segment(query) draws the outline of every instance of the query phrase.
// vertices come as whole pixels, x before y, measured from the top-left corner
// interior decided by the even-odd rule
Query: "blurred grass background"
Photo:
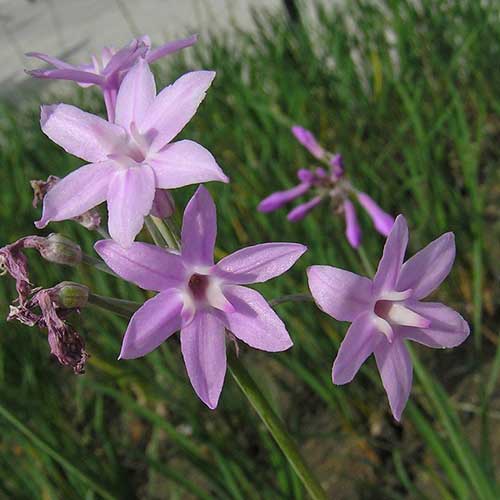
[[[401,426],[394,424],[372,359],[351,385],[336,388],[331,383],[331,363],[346,329],[310,304],[285,304],[278,307],[296,345],[288,353],[265,354],[240,346],[240,356],[295,437],[332,498],[481,498],[498,498],[500,396],[497,383],[500,367],[498,293],[499,264],[500,44],[500,3],[474,0],[368,1],[355,0],[341,7],[318,7],[314,29],[265,12],[256,13],[257,28],[253,33],[239,32],[235,38],[215,33],[185,55],[175,56],[167,68],[155,68],[164,85],[188,69],[215,69],[218,77],[196,116],[182,135],[209,147],[232,180],[228,186],[210,185],[219,212],[218,256],[246,245],[273,240],[305,242],[310,250],[289,274],[260,287],[267,298],[306,291],[305,266],[326,263],[362,273],[361,261],[345,241],[343,222],[323,206],[298,224],[287,223],[284,211],[260,215],[255,207],[268,193],[294,185],[296,169],[311,164],[311,159],[288,130],[295,122],[312,130],[328,150],[342,152],[350,179],[393,214],[403,213],[410,223],[410,254],[447,230],[455,231],[458,252],[453,272],[434,297],[459,310],[471,323],[472,335],[462,347],[448,351],[414,348],[418,360],[411,400]],[[212,413],[196,398],[186,377],[177,340],[172,339],[146,358],[129,362],[116,360],[126,322],[102,311],[86,309],[76,321],[92,355],[85,375],[77,377],[50,358],[44,333],[2,321],[0,340],[0,499],[136,498],[306,499],[298,478],[228,375],[218,410]],[[41,133],[38,123],[39,96],[27,95],[23,103],[1,105],[0,118],[0,246],[33,232],[38,211],[31,207],[30,179],[65,174],[80,165]],[[47,287],[65,279],[81,280],[97,293],[144,301],[143,291],[85,267],[75,271],[44,263],[35,254],[29,259],[34,283]],[[366,252],[375,265],[384,243],[360,210]],[[78,240],[89,254],[95,237],[70,221],[50,227]],[[76,92],[64,100],[98,113],[104,111],[97,93]],[[0,280],[0,310],[4,318],[15,292],[11,280]],[[175,192],[181,209],[193,188]],[[58,102],[56,94],[44,102]]]

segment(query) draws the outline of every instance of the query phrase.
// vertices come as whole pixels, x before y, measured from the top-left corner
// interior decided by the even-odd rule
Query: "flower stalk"
[[[323,488],[300,453],[298,447],[286,429],[284,424],[274,411],[240,360],[230,356],[229,361],[229,369],[230,373],[275,440],[313,500],[326,500],[327,496]]]

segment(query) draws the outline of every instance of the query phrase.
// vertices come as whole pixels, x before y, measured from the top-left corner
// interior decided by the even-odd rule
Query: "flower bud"
[[[87,286],[77,283],[66,281],[60,283],[51,289],[50,292],[51,297],[58,307],[65,309],[80,309],[86,306],[88,302],[89,290]]]
[[[57,233],[52,233],[39,244],[37,248],[41,256],[48,261],[51,262],[64,265],[76,266],[82,262],[82,252],[80,246],[64,236]]]

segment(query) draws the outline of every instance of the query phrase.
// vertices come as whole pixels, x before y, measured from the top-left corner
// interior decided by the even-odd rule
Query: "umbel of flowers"
[[[263,296],[247,285],[264,282],[287,272],[307,249],[303,244],[272,242],[244,248],[214,263],[213,257],[216,234],[216,207],[206,187],[200,186],[185,208],[180,235],[170,217],[175,208],[172,190],[211,181],[229,182],[213,155],[198,142],[174,139],[195,114],[216,74],[212,71],[192,71],[158,92],[149,64],[166,55],[195,43],[195,36],[153,49],[148,37],[137,38],[120,50],[106,49],[88,65],[75,66],[41,53],[29,54],[50,64],[52,69],[31,71],[36,78],[71,80],[84,87],[97,86],[102,91],[107,111],[107,119],[63,103],[41,106],[41,128],[46,135],[65,150],[86,163],[62,179],[51,175],[47,181],[31,181],[35,192],[34,205],[43,202],[42,216],[35,226],[40,229],[54,222],[71,219],[104,237],[94,245],[99,257],[84,255],[77,244],[60,235],[28,236],[0,249],[0,270],[15,278],[17,294],[7,318],[46,330],[51,353],[64,365],[72,367],[75,373],[83,373],[88,356],[83,338],[70,324],[71,317],[91,303],[131,317],[118,358],[131,359],[146,355],[179,330],[184,363],[196,394],[211,410],[217,407],[226,371],[226,338],[272,353],[291,348],[293,336]],[[330,200],[335,210],[345,215],[347,239],[354,248],[361,244],[361,232],[353,202],[357,202],[368,212],[377,230],[388,238],[374,279],[329,266],[315,265],[308,269],[309,288],[318,307],[338,320],[352,322],[333,364],[333,384],[349,383],[367,357],[374,353],[393,416],[399,421],[410,392],[413,370],[405,343],[410,340],[431,347],[455,347],[469,335],[469,326],[459,314],[441,303],[421,301],[438,287],[451,270],[455,255],[454,236],[447,232],[404,263],[409,230],[402,215],[394,221],[368,194],[356,190],[346,176],[341,155],[323,150],[311,132],[297,126],[291,131],[322,166],[299,170],[297,187],[270,195],[258,207],[263,212],[275,210],[307,192],[314,196],[288,213],[289,220],[298,221],[324,200]],[[43,290],[30,281],[27,250],[34,249],[49,262],[72,266],[88,264],[158,294],[141,305],[96,295],[83,284],[64,282]],[[301,478],[313,498],[327,498],[284,431],[274,432],[283,425],[276,418],[268,427],[284,452],[301,473]],[[145,224],[154,244],[134,241]],[[103,225],[98,205],[107,202],[107,230]]]

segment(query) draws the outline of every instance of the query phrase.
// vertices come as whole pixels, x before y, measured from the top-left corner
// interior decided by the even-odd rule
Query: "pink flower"
[[[42,218],[35,225],[41,229],[51,221],[61,221],[80,215],[104,201],[108,203],[108,226],[112,238],[124,247],[130,246],[143,225],[144,217],[151,212],[156,189],[170,189],[210,181],[229,182],[209,151],[191,140],[170,142],[184,127],[195,113],[214,77],[215,72],[201,71],[187,73],[157,95],[153,76],[146,61],[141,57],[124,79],[117,97],[115,124],[72,106],[61,104],[42,107],[41,126],[46,135],[70,153],[89,162],[57,183],[44,197]]]
[[[292,132],[295,137],[315,158],[320,159],[324,158],[326,154],[325,150],[320,146],[315,137],[310,131],[300,126],[296,125],[291,128]]]
[[[110,240],[99,241],[95,246],[96,251],[117,274],[145,289],[161,292],[141,307],[133,316],[124,337],[120,357],[125,359],[141,357],[155,349],[175,332],[181,330],[181,347],[189,378],[200,399],[213,410],[217,405],[226,371],[225,329],[252,347],[273,352],[286,350],[293,345],[285,326],[260,293],[242,285],[264,282],[287,271],[307,249],[303,245],[291,243],[267,243],[241,249],[214,264],[213,257],[216,235],[216,210],[212,199],[205,187],[200,187],[187,205],[184,215],[182,231],[182,250],[180,254],[147,244],[135,242],[126,250]]]
[[[39,59],[53,66],[54,68],[43,70],[33,70],[27,72],[32,76],[43,79],[57,79],[74,81],[83,87],[98,85],[103,92],[110,121],[116,120],[114,112],[118,90],[125,75],[140,57],[144,57],[149,64],[167,55],[192,45],[197,42],[197,36],[193,35],[187,38],[170,42],[155,49],[151,49],[151,41],[147,35],[133,40],[126,46],[118,50],[111,48],[104,48],[101,53],[101,57],[92,56],[92,63],[75,66],[48,55],[36,52],[26,53],[27,56]]]
[[[451,348],[463,343],[469,334],[469,326],[459,313],[440,303],[420,301],[438,287],[450,272],[455,256],[454,233],[447,233],[432,242],[403,264],[408,238],[408,228],[404,217],[400,215],[396,220],[385,244],[383,255],[373,280],[331,266],[313,266],[308,269],[309,287],[319,308],[338,320],[352,322],[341,345],[333,366],[333,382],[340,385],[351,381],[365,360],[374,352],[377,364],[393,415],[399,421],[409,396],[412,383],[412,365],[405,343],[406,339],[434,348]]]

